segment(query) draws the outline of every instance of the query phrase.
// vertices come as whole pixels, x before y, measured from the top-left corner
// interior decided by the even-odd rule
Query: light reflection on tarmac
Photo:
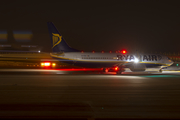
[[[107,74],[112,75],[110,74],[116,75],[116,72],[110,72],[106,73],[101,71],[102,70],[96,69],[98,70],[94,69],[90,69],[86,70],[80,69],[0,69],[0,73],[7,72],[12,72],[17,73],[15,72],[19,73],[17,72],[21,73],[22,72],[30,73],[34,73],[49,74]],[[153,71],[151,72],[122,72],[123,75],[137,75],[152,74],[180,74],[180,71],[163,71],[162,73]]]
[[[34,69],[0,69],[0,118],[13,118],[20,119],[18,118],[47,119],[72,118],[82,118],[95,119],[99,118],[106,119],[120,118],[128,120],[129,119],[174,119],[180,119],[180,75],[178,71],[163,71],[163,73],[139,73],[141,74],[125,72],[121,75],[117,75],[114,73],[105,74],[94,71],[83,72],[81,71],[73,71]]]

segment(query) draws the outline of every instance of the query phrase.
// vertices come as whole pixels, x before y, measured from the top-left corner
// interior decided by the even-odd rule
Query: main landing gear
[[[124,70],[122,66],[119,67],[117,66],[109,68],[103,68],[103,72],[107,73],[110,72],[116,72],[118,74],[122,74],[122,73]]]
[[[109,71],[109,69],[107,68],[103,68],[103,72],[108,73]]]
[[[123,71],[117,71],[116,74],[120,75],[120,73],[121,75]]]
[[[118,71],[116,72],[118,75],[123,74],[121,73],[125,71],[123,67],[121,66],[120,66]]]

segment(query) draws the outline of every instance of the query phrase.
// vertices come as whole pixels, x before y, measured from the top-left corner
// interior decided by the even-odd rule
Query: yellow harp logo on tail
[[[56,34],[52,33],[53,46],[52,48],[53,48],[57,45],[62,41],[62,36],[61,36],[58,34]]]

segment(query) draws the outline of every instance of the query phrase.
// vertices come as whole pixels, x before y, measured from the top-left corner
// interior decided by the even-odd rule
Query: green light
[[[180,77],[177,75],[150,75],[148,76],[141,76],[144,77],[157,78],[164,78],[171,77],[169,78]]]
[[[179,66],[179,64],[176,64],[176,66]]]

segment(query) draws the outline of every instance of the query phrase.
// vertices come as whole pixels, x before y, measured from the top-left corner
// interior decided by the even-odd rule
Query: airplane
[[[113,71],[117,73],[118,74],[122,74],[126,67],[130,69],[133,72],[143,72],[147,70],[149,68],[155,68],[160,72],[162,72],[162,68],[170,66],[173,64],[173,61],[168,58],[167,56],[158,54],[137,54],[139,53],[133,54],[127,54],[125,49],[121,52],[115,53],[109,52],[111,53],[98,52],[100,53],[90,52],[84,52],[73,48],[68,45],[62,36],[52,22],[47,22],[52,48],[52,53],[50,53],[50,56],[62,62],[75,65],[78,66],[92,68],[102,68],[103,72]]]

